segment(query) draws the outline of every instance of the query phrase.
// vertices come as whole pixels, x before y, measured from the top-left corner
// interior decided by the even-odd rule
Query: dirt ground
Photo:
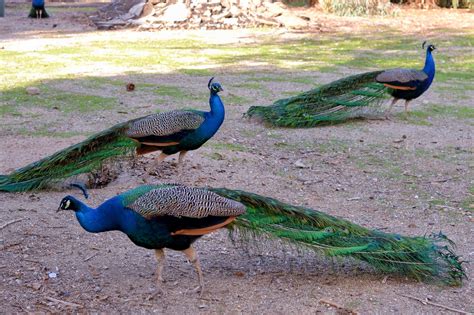
[[[398,277],[382,275],[353,260],[331,260],[310,252],[302,252],[276,242],[232,243],[224,230],[196,241],[205,277],[205,291],[202,297],[190,291],[198,283],[193,268],[179,252],[167,251],[168,262],[165,268],[165,296],[157,294],[154,275],[156,264],[153,252],[135,246],[120,232],[93,234],[84,232],[71,213],[56,213],[59,202],[66,194],[80,195],[76,190],[26,193],[0,193],[0,313],[36,312],[179,313],[238,313],[273,314],[346,313],[350,310],[362,313],[430,314],[452,312],[441,307],[420,303],[409,296],[467,312],[474,312],[472,264],[465,265],[469,279],[460,287],[446,287]],[[395,114],[391,120],[360,120],[328,127],[298,130],[271,129],[241,118],[249,106],[267,104],[280,97],[279,90],[301,89],[301,84],[289,82],[266,82],[271,93],[265,94],[250,90],[227,91],[221,95],[225,104],[230,94],[241,94],[254,100],[239,106],[227,106],[226,121],[216,136],[200,149],[188,154],[186,164],[177,168],[172,157],[156,168],[150,169],[154,155],[142,157],[107,187],[91,190],[89,203],[95,206],[118,193],[142,183],[179,182],[189,185],[243,189],[299,205],[305,205],[374,229],[409,235],[423,235],[442,231],[457,244],[456,252],[468,262],[474,259],[474,237],[472,204],[466,204],[466,200],[472,200],[474,120],[439,116],[429,117],[429,125],[413,124]],[[79,13],[64,12],[47,21],[27,21],[17,10],[13,13],[0,21],[0,45],[15,45],[16,49],[32,50],[46,43],[57,45],[71,41],[87,43],[91,38],[121,37],[131,34],[145,38],[153,36],[176,38],[186,36],[186,32],[135,33],[131,31],[96,32]],[[0,173],[5,173],[81,140],[83,136],[64,138],[13,134],[7,125],[36,123],[5,114],[0,120]],[[445,10],[403,15],[396,23],[382,19],[330,18],[321,15],[318,31],[348,31],[367,24],[383,26],[392,23],[413,33],[420,24],[426,23],[421,35],[429,35],[451,23],[459,22],[459,28],[474,27],[472,17]],[[149,113],[150,107],[137,106],[132,113],[111,112],[108,117],[86,115],[63,121],[51,121],[62,131],[72,124],[89,131]],[[436,82],[432,88],[411,106],[414,110],[443,101],[454,106],[473,106],[473,92],[468,90],[466,99],[439,93]],[[199,89],[206,85],[207,78],[181,74],[158,74],[148,76],[148,83],[181,82],[182,86]],[[228,41],[252,40],[245,31],[222,32],[225,36],[212,36],[207,31],[191,31],[193,35]],[[245,83],[247,78],[241,75],[221,73],[218,78],[226,89],[226,83]],[[310,73],[318,83],[325,83],[337,78],[336,74]],[[266,31],[280,38],[304,36],[304,32]],[[168,109],[188,106],[206,108],[203,99],[194,103],[169,105]],[[124,98],[129,106],[142,105],[148,101]],[[336,308],[323,301],[343,306],[346,310]]]

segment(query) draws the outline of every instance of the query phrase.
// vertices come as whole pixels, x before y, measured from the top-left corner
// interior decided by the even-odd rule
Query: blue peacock
[[[210,112],[206,112],[194,110],[177,110],[150,115],[118,124],[110,128],[98,133],[79,143],[57,152],[50,156],[19,169],[8,175],[0,175],[0,191],[25,191],[42,189],[55,182],[60,182],[69,177],[99,169],[105,160],[135,154],[140,155],[156,151],[162,151],[157,160],[158,164],[168,156],[179,152],[179,159],[177,163],[181,164],[187,151],[198,149],[216,133],[224,121],[225,115],[224,105],[218,93],[223,90],[222,86],[211,78],[208,84],[210,92]]]
[[[49,18],[49,14],[46,12],[45,5],[45,1],[43,0],[32,0],[32,6],[29,13],[28,17],[33,18],[41,19],[42,18]]]
[[[160,283],[163,279],[162,274],[165,263],[164,248],[182,251],[194,265],[198,275],[201,292],[203,287],[203,275],[197,254],[191,244],[202,236],[225,227],[232,230],[236,230],[252,237],[275,238],[290,242],[295,245],[319,251],[329,256],[348,256],[368,263],[379,271],[413,277],[422,280],[438,280],[453,285],[460,285],[465,275],[462,263],[452,250],[452,243],[441,233],[428,237],[410,237],[371,230],[312,209],[289,205],[270,198],[243,191],[220,188],[197,188],[174,184],[140,186],[118,195],[106,201],[96,208],[91,208],[73,196],[67,196],[62,199],[58,210],[73,210],[81,226],[89,232],[96,233],[117,230],[126,234],[132,242],[139,246],[154,250],[158,261],[157,276]]]
[[[278,100],[270,106],[251,106],[245,115],[249,117],[256,117],[270,125],[282,127],[312,127],[323,124],[340,122],[352,118],[377,115],[381,110],[388,94],[394,97],[386,114],[387,116],[395,103],[401,99],[405,100],[405,112],[407,112],[409,102],[418,97],[428,90],[435,76],[435,64],[432,52],[436,49],[434,45],[427,44],[425,63],[422,70],[406,69],[394,69],[370,72],[349,76],[292,97]],[[425,49],[426,41],[421,46]]]

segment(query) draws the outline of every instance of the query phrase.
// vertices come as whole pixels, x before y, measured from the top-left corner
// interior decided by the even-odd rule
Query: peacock
[[[378,115],[381,111],[382,105],[388,96],[392,96],[393,100],[385,114],[387,118],[393,106],[400,99],[405,99],[405,112],[407,112],[409,102],[423,94],[430,87],[435,75],[435,64],[432,52],[436,49],[434,45],[429,44],[426,48],[425,64],[423,70],[405,69],[394,69],[370,72],[349,76],[289,98],[278,100],[270,106],[251,106],[245,116],[256,117],[271,125],[281,127],[312,127],[323,124],[340,122],[352,118]],[[421,46],[425,49],[426,41]]]
[[[45,18],[49,18],[49,16],[45,8],[45,1],[43,0],[32,0],[32,6],[29,13],[28,17],[33,18],[39,18],[37,19]]]
[[[329,256],[348,256],[366,262],[379,271],[407,276],[422,280],[436,280],[452,285],[460,285],[465,275],[461,260],[452,250],[453,243],[441,233],[427,237],[410,237],[368,229],[312,209],[290,205],[271,198],[243,191],[220,188],[198,188],[175,184],[141,185],[109,199],[96,208],[92,208],[70,195],[62,198],[58,210],[73,210],[79,223],[86,231],[94,233],[117,230],[126,234],[135,245],[154,250],[158,263],[157,271],[158,287],[163,280],[162,272],[165,264],[164,248],[182,251],[194,266],[199,280],[198,291],[203,289],[203,275],[197,254],[192,245],[201,236],[225,227],[245,235],[245,239],[261,238],[278,238],[298,246],[321,252]]]
[[[187,151],[198,149],[217,132],[224,120],[225,116],[224,105],[218,93],[223,90],[222,86],[211,78],[208,84],[210,92],[210,112],[206,112],[194,110],[177,110],[150,115],[118,124],[94,135],[85,140],[17,170],[8,175],[0,175],[0,191],[6,191],[10,192],[36,190],[47,187],[49,183],[59,182],[67,178],[83,173],[87,173],[99,168],[107,159],[136,154],[140,155],[156,151],[162,151],[157,160],[158,164],[168,156],[179,152],[178,165],[181,164]]]

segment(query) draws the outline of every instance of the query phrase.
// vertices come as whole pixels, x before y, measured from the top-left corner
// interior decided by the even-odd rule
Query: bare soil
[[[165,268],[165,296],[158,295],[154,275],[156,264],[153,252],[135,246],[119,231],[92,235],[81,228],[71,213],[56,213],[59,202],[66,194],[80,194],[73,190],[26,193],[1,193],[0,199],[0,313],[36,312],[179,313],[262,313],[266,314],[311,313],[346,313],[350,310],[362,313],[432,314],[450,312],[440,307],[421,303],[405,296],[416,298],[474,313],[472,265],[466,265],[469,278],[462,287],[445,287],[376,273],[368,267],[351,260],[329,260],[310,252],[302,252],[276,242],[232,243],[224,231],[206,236],[196,242],[205,275],[205,291],[202,297],[190,291],[197,285],[196,275],[181,253],[167,251],[168,262]],[[243,89],[237,92],[255,100],[240,106],[228,106],[226,120],[218,134],[199,150],[189,153],[184,166],[176,167],[173,157],[153,168],[154,155],[142,157],[107,187],[90,191],[90,204],[94,206],[124,190],[143,183],[180,182],[189,185],[244,189],[297,205],[306,205],[371,228],[409,235],[423,235],[442,231],[457,244],[456,252],[469,262],[474,259],[474,235],[472,212],[463,205],[473,184],[473,120],[437,116],[430,119],[431,125],[415,125],[395,117],[390,120],[360,120],[328,127],[299,130],[269,129],[241,118],[248,106],[270,103],[281,96],[278,91],[302,87],[290,82],[268,82],[270,96]],[[16,13],[0,20],[0,45],[18,45],[28,50],[35,45],[59,45],[63,42],[126,36],[128,32],[95,32],[77,13],[59,13],[49,21],[31,21]],[[64,139],[11,134],[3,124],[0,128],[0,173],[5,173],[83,139],[79,136]],[[472,19],[454,11],[406,11],[397,23],[413,33],[424,20],[428,24],[421,33],[429,33],[455,21],[466,27],[473,26]],[[150,109],[137,107],[133,114],[110,113],[108,117],[70,117],[75,124],[84,124],[85,129],[100,130],[106,125],[147,114]],[[385,19],[336,18],[334,23],[316,11],[323,29],[343,31],[367,25],[389,25]],[[207,78],[171,74],[154,76],[149,82],[155,84],[178,82],[184,87],[204,87]],[[423,97],[413,102],[411,108],[416,109],[442,98],[435,84]],[[232,41],[248,39],[245,32],[229,31],[214,37]],[[246,82],[245,76],[221,74],[219,80],[225,88],[227,82]],[[472,93],[468,99],[453,98],[444,101],[461,106],[473,106]],[[175,103],[165,109],[191,106],[206,109],[204,98],[191,105]],[[141,33],[132,36],[182,36],[181,32]],[[317,82],[324,83],[334,79],[334,75],[314,73]],[[268,30],[284,38],[303,34]],[[344,310],[325,304],[322,300],[344,306]],[[234,145],[217,149],[213,142]],[[15,122],[14,118],[2,117],[2,123]],[[208,36],[208,32],[193,31],[193,35]],[[303,167],[294,164],[299,160]]]

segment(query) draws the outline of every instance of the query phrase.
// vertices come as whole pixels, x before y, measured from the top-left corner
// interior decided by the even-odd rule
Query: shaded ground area
[[[474,163],[473,48],[473,14],[450,11],[403,11],[399,18],[358,18],[320,17],[322,31],[290,33],[284,30],[161,32],[97,32],[88,26],[82,13],[60,7],[51,10],[53,18],[47,21],[25,20],[25,6],[7,6],[7,18],[0,20],[0,115],[0,173],[7,172],[81,140],[87,135],[115,123],[154,112],[180,108],[207,109],[207,80],[214,74],[226,91],[221,95],[227,110],[226,121],[217,135],[198,151],[190,152],[184,165],[176,168],[173,157],[155,168],[152,155],[140,158],[107,187],[90,191],[93,206],[116,194],[141,183],[180,182],[189,185],[244,189],[295,204],[306,205],[374,229],[410,235],[423,235],[443,231],[458,245],[456,252],[469,262],[473,260]],[[168,251],[170,257],[165,270],[166,296],[157,295],[154,274],[156,263],[152,252],[135,246],[118,231],[96,235],[84,232],[70,213],[55,213],[62,196],[78,191],[57,191],[36,193],[0,194],[0,294],[4,313],[27,311],[51,312],[74,311],[197,313],[250,312],[254,313],[337,312],[319,301],[323,299],[362,313],[438,313],[447,311],[406,298],[404,294],[474,313],[472,280],[467,280],[461,288],[444,287],[374,273],[369,267],[350,260],[331,260],[275,242],[232,243],[224,231],[207,236],[196,243],[202,262],[207,290],[202,298],[189,291],[198,282],[192,268],[181,254]],[[436,58],[438,70],[432,89],[413,103],[408,116],[398,106],[391,120],[357,120],[333,126],[301,130],[269,129],[241,117],[251,105],[263,105],[351,73],[394,67],[421,67],[424,57],[419,45],[427,37],[438,46]],[[38,86],[40,95],[26,95],[25,87]],[[126,92],[125,85],[132,81],[137,87],[134,92]],[[471,265],[465,265],[470,279],[474,276]]]

